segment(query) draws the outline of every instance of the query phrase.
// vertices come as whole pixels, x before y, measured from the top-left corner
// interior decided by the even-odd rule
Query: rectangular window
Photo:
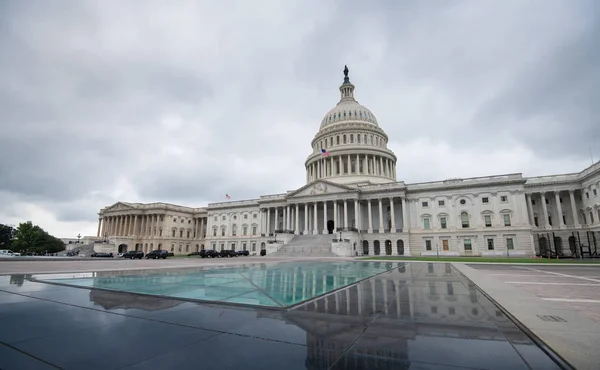
[[[252,235],[255,236],[256,236],[257,228],[258,227],[254,226],[252,228]]]
[[[441,207],[445,206],[445,201],[443,200],[439,200],[438,203],[439,206]]]
[[[593,212],[590,211],[589,216],[590,214],[590,223],[592,224],[594,223],[594,219]]]
[[[427,206],[428,208],[428,203],[429,202],[426,201],[422,202],[422,207],[426,208]]]
[[[247,226],[244,226],[243,229],[243,236],[246,236],[247,234]]]
[[[432,247],[431,244],[431,240],[425,240],[425,247],[427,251],[431,251]]]
[[[484,215],[485,227],[490,227],[492,226],[491,215]]]
[[[485,204],[489,203],[489,198],[487,197],[483,197],[482,199],[482,203],[486,203]]]
[[[589,199],[589,192],[586,192],[586,198]]]
[[[453,307],[449,307],[449,315],[455,315],[455,308]]]
[[[217,228],[213,229],[213,236],[216,237],[217,235],[217,229],[215,229]]]
[[[212,250],[216,250],[216,243],[212,243],[212,247],[211,245],[212,249]]]
[[[242,245],[242,250],[246,251],[247,247],[247,245],[248,244],[244,243]]]
[[[447,222],[446,217],[441,217],[440,220],[441,227],[442,229],[446,229],[447,227]]]
[[[187,238],[191,237],[190,236],[190,232],[188,229],[187,234]]]
[[[183,238],[183,230],[180,230],[180,238]]]
[[[596,196],[597,196],[597,190],[595,189],[593,189],[593,195]]]
[[[462,212],[464,213],[461,213],[461,222],[462,228],[469,228],[469,216],[466,212]]]
[[[507,202],[507,196],[501,196],[501,202]]]
[[[506,241],[506,245],[508,250],[512,250],[514,249],[514,245],[513,238],[507,238]]]
[[[172,230],[172,237],[175,237],[176,231],[177,230]]]
[[[532,199],[531,201],[532,205],[535,205],[535,199]]]
[[[256,250],[256,243],[252,243],[252,251],[255,252]]]
[[[244,214],[244,219],[247,219],[248,217],[248,215],[246,214]]]
[[[488,250],[494,250],[494,239],[492,238],[488,238],[487,241]]]
[[[454,295],[453,283],[449,282],[447,284],[447,294],[450,295]]]
[[[471,240],[469,239],[464,239],[463,243],[465,252],[466,251],[471,251],[472,249]]]
[[[503,216],[504,222],[504,226],[511,226],[511,221],[510,214],[504,214]]]
[[[428,218],[424,218],[423,221],[424,229],[430,229],[430,219]]]
[[[449,244],[447,239],[443,239],[442,241],[442,245],[443,251],[449,251]]]
[[[221,243],[220,246],[220,250],[223,251],[224,249],[224,243]]]
[[[223,230],[221,232],[221,236],[225,236],[225,228],[220,229]]]
[[[538,218],[537,216],[534,216],[534,223],[536,227],[539,227]]]
[[[436,293],[436,289],[435,282],[431,281],[429,281],[429,294],[431,295],[435,295]]]

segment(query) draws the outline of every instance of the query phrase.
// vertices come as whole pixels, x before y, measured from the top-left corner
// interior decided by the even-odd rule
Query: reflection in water
[[[90,300],[106,310],[125,309],[139,309],[147,311],[153,311],[171,308],[185,303],[184,301],[161,299],[157,299],[153,297],[106,291],[92,289],[90,292]]]
[[[15,284],[13,285],[21,286],[23,285],[25,280],[28,280],[31,276],[32,275],[24,274],[17,274],[13,275],[10,275],[10,284]]]

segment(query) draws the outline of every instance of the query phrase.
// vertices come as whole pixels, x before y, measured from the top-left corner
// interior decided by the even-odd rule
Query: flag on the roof
[[[322,156],[328,157],[329,155],[330,157],[330,154],[326,149],[322,148],[321,150]]]
[[[227,194],[224,196],[228,199],[231,199],[229,195]]]

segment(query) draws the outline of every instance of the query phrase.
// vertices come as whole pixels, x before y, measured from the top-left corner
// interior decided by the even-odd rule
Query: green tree
[[[40,227],[36,225],[33,225],[31,221],[20,224],[17,229],[11,246],[12,250],[20,252],[55,253],[65,249],[65,244],[59,239],[50,235]]]
[[[10,249],[11,244],[14,238],[15,230],[12,226],[11,226],[0,224],[0,249]]]

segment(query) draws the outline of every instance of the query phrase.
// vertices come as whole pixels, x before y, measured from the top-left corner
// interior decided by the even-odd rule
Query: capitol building
[[[339,88],[340,100],[322,119],[305,162],[306,184],[295,190],[277,194],[262,195],[254,199],[214,203],[198,208],[162,203],[133,203],[122,201],[100,210],[96,250],[117,253],[129,250],[140,250],[146,253],[155,249],[163,249],[178,255],[206,249],[247,250],[251,253],[293,257],[377,255],[504,256],[593,256],[600,241],[600,161],[578,173],[533,177],[525,177],[517,173],[468,178],[457,178],[419,183],[406,183],[397,179],[395,154],[388,147],[388,137],[373,113],[355,99],[355,87],[350,81],[346,67],[344,81]]]

